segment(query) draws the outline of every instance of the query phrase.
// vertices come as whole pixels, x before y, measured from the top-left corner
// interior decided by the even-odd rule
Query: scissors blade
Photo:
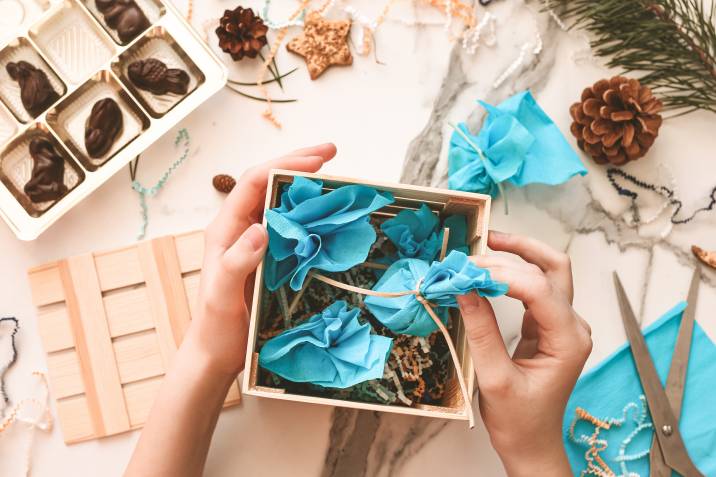
[[[625,331],[629,342],[631,351],[648,405],[657,438],[664,458],[663,463],[685,477],[703,477],[690,460],[679,431],[678,424],[663,388],[647,347],[645,340],[618,275],[614,271],[614,281]]]
[[[700,268],[697,264],[692,277],[687,299],[687,306],[683,314],[676,342],[666,385],[666,395],[676,419],[680,417],[693,333],[693,329],[695,318],[695,313],[701,276]],[[655,434],[652,444],[650,458],[651,477],[671,477],[671,469],[664,466],[660,467],[658,463],[663,461],[663,455]]]

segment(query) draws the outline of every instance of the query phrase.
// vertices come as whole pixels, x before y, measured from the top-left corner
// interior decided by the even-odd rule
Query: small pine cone
[[[579,147],[586,152],[599,164],[621,165],[644,156],[656,139],[662,120],[660,113],[662,106],[661,101],[654,96],[650,88],[641,85],[639,81],[621,76],[615,76],[608,80],[603,79],[584,89],[580,101],[570,106],[570,113],[572,117],[571,132],[577,139]]]
[[[247,56],[255,59],[259,52],[268,42],[267,37],[268,28],[260,17],[256,16],[252,9],[239,6],[233,10],[225,10],[224,14],[220,20],[220,24],[215,31],[219,39],[219,47],[225,52],[230,54],[233,60],[238,61]]]
[[[215,189],[220,192],[227,194],[231,192],[236,185],[236,180],[232,176],[224,174],[219,174],[214,177],[212,182]]]

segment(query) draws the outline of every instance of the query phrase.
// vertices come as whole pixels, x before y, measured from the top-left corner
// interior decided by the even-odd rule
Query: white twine
[[[496,40],[495,23],[495,17],[490,12],[486,12],[479,24],[466,31],[462,36],[462,47],[470,54],[474,54],[485,31],[487,32],[484,44],[488,46],[494,45]],[[357,44],[363,44],[365,33],[365,27],[373,33],[379,26],[378,19],[368,16],[352,5],[344,5],[345,0],[330,0],[322,6],[321,10],[325,12],[335,7],[339,9],[344,13],[354,22],[360,26],[357,36]],[[429,22],[412,19],[385,16],[384,21],[412,27],[419,26],[442,26],[445,32],[451,39],[455,38],[451,31],[454,23],[453,6],[451,2],[445,2],[445,22]],[[278,30],[288,27],[305,25],[302,16],[290,21],[272,21],[268,14],[270,0],[268,0],[259,15],[268,27],[273,30]],[[209,31],[205,25],[204,30],[205,34]]]
[[[487,28],[487,36],[484,42],[487,46],[493,46],[496,42],[495,16],[489,12],[486,13],[479,24],[465,32],[462,42],[462,46],[468,54],[474,54],[476,51],[483,33]]]
[[[562,30],[566,32],[568,28],[558,15],[557,15],[552,8],[548,12],[550,16],[560,28]]]
[[[31,468],[32,449],[34,441],[35,431],[38,429],[45,432],[52,430],[53,420],[50,410],[49,399],[49,393],[45,374],[41,372],[33,372],[32,374],[40,379],[42,387],[42,397],[25,399],[19,402],[8,411],[0,420],[0,433],[4,432],[18,422],[27,424],[30,430],[30,434],[24,454],[24,467],[22,475],[29,475]],[[35,412],[28,416],[22,411],[27,411],[27,407],[34,407]]]
[[[532,47],[532,55],[536,56],[540,54],[543,48],[543,44],[541,36],[538,30],[535,35],[535,39],[532,41],[523,43],[520,49],[518,56],[500,76],[495,81],[492,85],[493,89],[497,89],[523,65],[530,47]]]

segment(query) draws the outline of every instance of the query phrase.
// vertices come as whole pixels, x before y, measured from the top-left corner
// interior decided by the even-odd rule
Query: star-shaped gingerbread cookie
[[[316,12],[312,12],[306,16],[303,34],[291,40],[287,45],[288,50],[304,57],[312,80],[316,80],[330,65],[352,65],[353,59],[347,41],[351,25],[350,20],[340,21],[328,21]]]

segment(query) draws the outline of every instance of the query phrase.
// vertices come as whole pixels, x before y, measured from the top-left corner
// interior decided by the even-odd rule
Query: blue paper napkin
[[[380,192],[372,188],[360,185],[351,185],[340,187],[322,196],[322,183],[297,176],[294,181],[282,195],[280,207],[265,211],[269,236],[269,245],[266,257],[264,277],[267,288],[273,292],[288,281],[293,290],[297,291],[301,289],[306,276],[312,268],[331,272],[344,271],[366,260],[371,246],[376,241],[376,234],[369,220],[369,214],[393,202],[393,196],[387,192]]]
[[[456,296],[475,290],[482,296],[498,296],[507,292],[507,284],[493,281],[488,270],[478,267],[470,261],[467,255],[459,251],[453,251],[441,262],[433,262],[431,266],[426,262],[416,259],[403,259],[394,263],[374,286],[373,290],[385,292],[415,291],[419,279],[423,280],[420,287],[420,294],[436,306],[435,313],[447,324],[448,308],[457,308]],[[395,333],[417,336],[426,336],[439,329],[423,306],[414,294],[398,297],[385,297],[367,296],[364,301],[368,309],[378,320]]]
[[[485,193],[494,196],[498,194],[497,183],[508,181],[517,187],[532,183],[555,185],[566,181],[577,174],[585,175],[587,171],[578,157],[556,125],[538,105],[528,90],[512,96],[497,106],[478,101],[489,112],[478,135],[472,135],[464,122],[457,126],[483,153],[483,158],[456,130],[451,137],[449,155],[449,189]]]
[[[426,205],[422,204],[418,210],[404,210],[398,213],[394,218],[387,220],[381,225],[381,229],[386,236],[396,247],[398,252],[396,257],[390,257],[389,264],[400,258],[416,258],[424,261],[431,262],[437,258],[442,247],[444,227],[450,228],[447,251],[457,249],[467,253],[467,226],[465,217],[461,215],[453,215],[446,218],[441,228],[439,217],[429,209]]]
[[[567,405],[563,426],[565,443],[573,473],[578,476],[586,466],[585,455],[586,447],[575,444],[568,437],[569,427],[574,418],[576,407],[581,407],[595,417],[602,419],[623,417],[623,409],[631,404],[636,404],[628,414],[625,424],[600,433],[599,437],[607,440],[608,448],[600,453],[612,470],[620,476],[623,470],[617,460],[620,444],[635,430],[634,415],[640,406],[640,397],[643,391],[629,346],[625,343],[614,353],[580,378]],[[680,430],[691,458],[702,473],[707,476],[716,475],[716,404],[713,391],[716,380],[716,347],[700,326],[695,324],[680,421]],[[686,303],[682,302],[669,311],[656,322],[644,330],[645,339],[663,386],[666,381],[682,316]],[[637,434],[625,450],[625,455],[636,455],[650,448],[653,435],[651,428]],[[648,456],[626,463],[626,470],[644,477],[649,476],[649,463]],[[576,429],[578,434],[589,434],[594,427],[581,422]]]
[[[336,301],[321,313],[313,316],[303,323],[278,335],[266,342],[260,351],[259,358],[260,366],[284,378],[294,382],[307,382],[326,387],[341,388],[349,387],[361,382],[382,377],[386,361],[392,345],[392,339],[370,333],[372,327],[367,323],[361,324],[358,318],[360,313],[358,308],[350,309],[344,301]]]

